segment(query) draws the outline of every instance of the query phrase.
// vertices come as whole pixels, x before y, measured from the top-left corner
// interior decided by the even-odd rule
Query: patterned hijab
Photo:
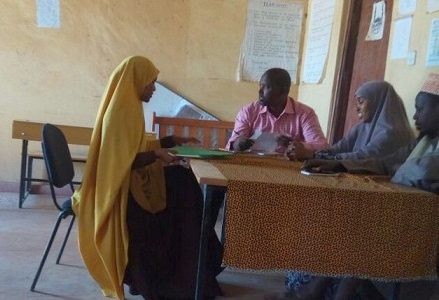
[[[361,147],[370,143],[374,144],[374,137],[379,136],[385,136],[390,141],[394,140],[396,143],[388,142],[389,147],[393,147],[393,144],[404,145],[412,141],[414,137],[413,133],[410,127],[405,108],[401,99],[394,89],[392,85],[385,81],[370,81],[365,83],[357,89],[355,95],[366,99],[371,102],[371,106],[376,108],[371,122],[367,124],[368,130],[363,131],[363,134],[357,138],[355,145]],[[383,152],[389,152],[384,149]]]
[[[159,142],[152,139],[146,135],[141,97],[146,86],[155,80],[159,72],[149,60],[143,57],[136,56],[127,58],[113,71],[103,96],[94,128],[81,186],[72,197],[73,208],[78,220],[78,236],[81,255],[91,275],[99,283],[104,295],[124,299],[123,280],[128,258],[128,232],[126,222],[126,211],[131,182],[137,179],[137,186],[142,186],[142,174],[146,172],[150,175],[154,171],[155,186],[150,188],[146,197],[141,190],[133,192],[143,208],[149,208],[153,212],[163,209],[166,205],[163,170],[160,165],[147,166],[140,176],[130,169],[137,153],[159,147]]]

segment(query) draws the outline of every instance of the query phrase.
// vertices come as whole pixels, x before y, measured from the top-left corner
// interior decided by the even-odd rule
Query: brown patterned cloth
[[[388,180],[379,180],[373,177],[345,174],[339,177],[304,176],[299,174],[300,163],[284,161],[281,167],[271,162],[258,166],[252,159],[241,160],[242,164],[237,163],[242,158],[238,158],[232,163],[228,161],[211,161],[229,181],[228,185],[224,265],[235,268],[259,270],[294,270],[330,276],[357,276],[365,278],[387,280],[437,279],[436,268],[438,251],[439,213],[439,197],[430,193],[389,183]]]

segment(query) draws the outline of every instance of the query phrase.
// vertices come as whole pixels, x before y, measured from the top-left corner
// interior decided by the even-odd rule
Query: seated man
[[[259,95],[259,99],[243,107],[237,115],[233,132],[227,145],[227,149],[242,151],[250,148],[254,142],[249,138],[256,132],[267,132],[274,133],[279,135],[278,142],[279,146],[286,147],[292,141],[310,151],[320,150],[327,147],[328,145],[322,131],[317,117],[313,109],[295,100],[288,96],[291,84],[291,78],[286,70],[278,68],[274,68],[266,71],[262,76],[260,82]]]
[[[439,150],[438,146],[439,136],[439,74],[430,74],[426,82],[416,97],[415,104],[416,111],[413,117],[416,127],[420,131],[419,136],[416,141],[405,146],[393,153],[381,158],[358,160],[344,160],[336,161],[310,160],[304,163],[304,168],[319,172],[332,170],[344,172],[384,174],[393,176],[391,181],[395,183],[411,186],[434,192],[439,192]]]

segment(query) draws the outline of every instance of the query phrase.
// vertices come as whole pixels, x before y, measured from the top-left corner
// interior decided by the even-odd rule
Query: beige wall
[[[257,97],[258,83],[236,82],[235,78],[240,46],[244,32],[247,0],[161,0],[137,1],[133,0],[61,1],[61,29],[37,28],[35,22],[35,0],[2,0],[0,4],[1,17],[0,46],[0,84],[2,109],[0,115],[1,130],[0,167],[0,182],[18,182],[21,142],[11,139],[11,124],[13,119],[21,119],[86,126],[93,125],[103,88],[112,69],[126,56],[138,54],[151,58],[161,71],[159,79],[198,105],[225,120],[232,120],[241,106]],[[425,12],[426,1],[418,1],[411,37],[411,50],[417,50],[417,60],[415,66],[409,66],[402,60],[388,60],[385,78],[393,84],[404,100],[410,117],[413,113],[414,98],[428,72],[438,70],[424,67],[429,30],[432,18],[439,17],[439,13],[429,14]],[[344,23],[347,0],[336,0],[336,10],[325,76],[321,84],[293,86],[291,94],[303,102],[315,108],[325,134],[328,129],[335,73],[339,62],[340,44]],[[398,0],[395,0],[393,18],[397,17]],[[33,143],[33,149],[39,149],[39,144]],[[82,152],[83,148],[72,150]]]
[[[325,74],[320,84],[308,84],[302,83],[299,85],[298,96],[298,100],[314,108],[315,111],[318,116],[323,132],[327,134],[330,112],[332,97],[332,91],[336,74],[336,69],[339,63],[339,48],[342,31],[344,24],[344,17],[346,0],[341,1],[335,1],[336,5],[328,55]],[[307,31],[309,25],[307,21],[306,29]],[[304,61],[305,51],[303,51],[303,58]],[[306,49],[306,43],[303,48]],[[305,37],[307,33],[305,30]]]
[[[11,124],[13,119],[19,119],[85,126],[93,126],[104,85],[113,68],[126,56],[138,54],[149,57],[161,71],[159,79],[178,92],[224,120],[233,120],[239,108],[244,104],[257,97],[258,83],[235,82],[240,45],[244,34],[247,0],[149,0],[141,1],[131,0],[61,1],[61,29],[36,28],[35,0],[2,0],[0,4],[1,17],[0,46],[0,85],[2,109],[0,113],[0,143],[0,182],[18,182],[21,142],[11,139]],[[39,149],[39,143],[32,143],[31,148]],[[293,87],[292,94],[297,93],[297,87]]]
[[[389,45],[385,76],[385,80],[393,84],[395,88],[404,101],[408,116],[413,126],[412,117],[414,113],[414,99],[429,72],[439,72],[439,67],[426,67],[425,63],[427,52],[429,33],[432,19],[439,17],[439,12],[428,14],[426,10],[427,1],[417,1],[417,7],[413,17],[412,30],[410,40],[410,51],[417,51],[417,56],[415,65],[408,65],[405,59],[394,60],[390,59],[390,53],[392,45],[393,27],[391,26]],[[325,76],[321,84],[299,84],[298,99],[314,108],[318,116],[324,132],[327,133],[330,120],[331,105],[336,71],[339,64],[342,41],[348,5],[348,1],[345,0],[341,1],[336,1],[336,9],[326,70]],[[395,0],[394,3],[392,17],[392,26],[395,19],[399,18],[398,11],[399,0]]]
[[[396,90],[404,101],[408,116],[413,125],[412,115],[413,116],[415,109],[414,110],[415,97],[422,85],[429,72],[439,72],[439,67],[426,67],[425,61],[426,61],[429,33],[432,19],[439,18],[439,12],[435,12],[429,15],[426,11],[427,1],[417,1],[417,7],[413,17],[412,30],[410,40],[410,50],[418,52],[415,65],[408,65],[404,59],[394,60],[390,59],[391,44],[389,44],[389,49],[386,68],[385,79],[393,84]],[[393,11],[393,21],[398,17],[398,0],[395,0]],[[392,40],[393,30],[391,30],[390,42]]]

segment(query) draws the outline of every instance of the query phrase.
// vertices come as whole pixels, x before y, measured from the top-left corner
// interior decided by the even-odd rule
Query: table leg
[[[391,300],[398,300],[399,298],[401,286],[400,282],[397,282],[393,283],[392,291]]]
[[[200,241],[199,250],[198,265],[196,283],[195,300],[203,300],[204,296],[205,278],[206,256],[208,240],[208,235],[211,224],[211,203],[212,197],[213,187],[208,185],[203,186],[204,197],[204,201],[202,221]]]
[[[221,229],[221,239],[220,241],[223,248],[224,249],[225,238],[225,234],[226,218],[227,202],[227,198],[226,200],[227,195],[225,192],[223,198],[224,203],[223,212],[223,217]]]

